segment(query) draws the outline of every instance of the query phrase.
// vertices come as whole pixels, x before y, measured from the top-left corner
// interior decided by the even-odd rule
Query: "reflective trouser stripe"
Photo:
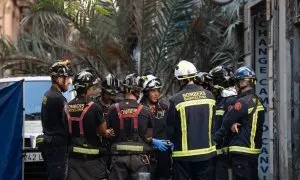
[[[144,148],[143,150],[143,146],[128,145],[117,145],[116,147],[117,151],[132,151],[143,152]]]
[[[99,154],[99,149],[92,149],[77,147],[73,147],[73,152],[77,153],[86,154],[90,154],[95,155]]]

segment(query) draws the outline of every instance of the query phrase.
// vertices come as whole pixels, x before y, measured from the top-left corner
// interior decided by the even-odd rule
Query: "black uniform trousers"
[[[112,156],[111,165],[111,171],[109,176],[109,180],[150,180],[150,175],[149,171],[150,167],[150,164],[143,161],[145,159],[140,155],[114,155]]]
[[[214,158],[214,179],[217,180],[229,180],[229,175],[228,171],[230,167],[230,163],[229,160],[228,155],[224,154],[220,155],[219,155]]]
[[[235,154],[231,154],[232,168],[233,180],[258,180],[258,155],[247,155]]]
[[[68,179],[71,180],[103,180],[108,178],[107,165],[106,160],[107,156],[103,156],[96,158],[73,157],[72,157],[72,155],[69,160],[69,168]]]
[[[57,146],[45,145],[45,147],[41,150],[42,152],[42,156],[46,165],[47,180],[65,180],[67,175],[68,165],[67,146]]]
[[[173,175],[172,179],[175,180],[212,180],[213,178],[213,162],[212,160],[200,161],[182,161],[174,160],[173,167]]]
[[[157,151],[154,153],[155,163],[151,164],[151,180],[168,180],[171,176],[172,161],[171,157],[171,153],[167,151],[165,152]]]

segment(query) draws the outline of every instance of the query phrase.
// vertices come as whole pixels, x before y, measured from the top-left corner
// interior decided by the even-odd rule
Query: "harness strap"
[[[69,133],[72,134],[72,122],[75,121],[79,122],[80,135],[82,136],[84,135],[83,126],[83,119],[85,115],[89,109],[94,103],[95,102],[89,102],[85,108],[83,110],[80,116],[81,117],[72,117],[69,112],[66,106],[65,105],[65,109],[67,116],[68,119]]]
[[[122,112],[121,112],[119,103],[116,103],[115,106],[118,113],[118,115],[120,122],[120,130],[124,130],[124,119],[127,118],[133,118],[134,122],[134,129],[137,130],[138,128],[138,116],[140,112],[142,109],[143,105],[139,105],[137,108],[137,111],[134,113],[126,114],[122,114]]]

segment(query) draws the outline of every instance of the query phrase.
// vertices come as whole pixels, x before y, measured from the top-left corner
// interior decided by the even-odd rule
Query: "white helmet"
[[[174,73],[175,77],[179,80],[182,80],[192,78],[197,76],[197,70],[196,68],[192,63],[185,60],[181,60],[176,67]]]
[[[142,77],[144,81],[142,85],[143,86],[143,90],[156,89],[160,89],[162,87],[162,83],[161,83],[160,79],[152,75],[146,75],[148,76],[144,76]]]

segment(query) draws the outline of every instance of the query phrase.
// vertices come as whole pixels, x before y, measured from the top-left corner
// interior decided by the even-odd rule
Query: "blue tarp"
[[[23,81],[19,81],[1,90],[0,91],[0,145],[0,180],[22,180],[22,137],[23,115]]]

